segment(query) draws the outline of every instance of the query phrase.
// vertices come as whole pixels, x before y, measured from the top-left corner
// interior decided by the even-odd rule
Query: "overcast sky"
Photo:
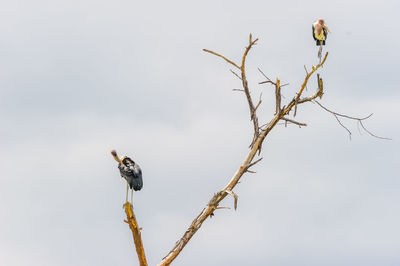
[[[273,87],[257,84],[264,79],[257,70],[258,66],[272,79],[279,78],[290,85],[282,90],[288,102],[304,80],[305,68],[317,63],[317,49],[311,35],[311,24],[319,17],[324,18],[331,30],[324,50],[330,52],[326,64],[320,72],[324,80],[325,94],[321,102],[336,111],[356,116],[374,114],[365,124],[371,132],[394,139],[390,141],[378,140],[358,131],[354,121],[343,121],[353,132],[352,141],[331,115],[312,103],[299,107],[297,119],[308,124],[306,128],[277,126],[265,141],[262,154],[263,161],[255,167],[257,174],[245,175],[235,190],[239,197],[238,210],[219,210],[214,217],[206,221],[176,260],[173,265],[272,265],[287,266],[400,265],[399,120],[400,113],[399,74],[400,44],[398,14],[400,3],[394,0],[378,1],[208,1],[140,1],[68,0],[52,1],[5,0],[0,3],[0,264],[9,266],[138,265],[131,234],[124,218],[125,184],[109,151],[115,148],[120,155],[129,155],[143,168],[144,188],[135,194],[135,213],[139,222],[149,264],[154,266],[166,255],[215,192],[224,187],[247,154],[252,135],[247,103],[243,93],[231,91],[240,88],[240,81],[229,72],[230,66],[219,58],[202,52],[203,48],[211,49],[239,62],[250,33],[260,41],[250,52],[247,65],[249,84],[255,98],[263,91],[263,104],[259,110],[260,124],[271,118],[274,110]],[[317,85],[312,77],[306,93],[312,93]],[[232,207],[234,201],[228,197],[220,205]]]

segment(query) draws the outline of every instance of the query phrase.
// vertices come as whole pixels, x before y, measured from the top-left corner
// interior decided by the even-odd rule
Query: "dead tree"
[[[246,57],[253,46],[257,43],[258,39],[253,40],[252,36],[250,33],[248,45],[243,54],[240,66],[224,56],[215,52],[205,49],[203,51],[220,57],[240,71],[240,75],[236,75],[241,79],[244,94],[245,94],[249,107],[250,115],[254,130],[249,152],[239,167],[234,175],[225,187],[214,195],[209,201],[206,206],[193,221],[182,237],[178,240],[173,248],[162,260],[159,265],[169,265],[179,254],[188,242],[198,230],[206,219],[212,215],[219,209],[219,204],[227,195],[231,195],[234,199],[234,206],[236,210],[238,197],[233,190],[238,183],[241,177],[247,172],[251,173],[250,168],[262,160],[262,158],[255,159],[256,153],[260,154],[262,147],[262,143],[272,129],[277,125],[279,121],[283,121],[287,123],[291,123],[304,126],[306,124],[288,118],[289,113],[299,105],[309,102],[317,98],[322,96],[323,92],[322,79],[318,80],[319,86],[317,92],[308,97],[301,97],[310,78],[326,61],[328,53],[326,53],[321,63],[316,66],[313,66],[311,71],[306,73],[305,79],[298,92],[288,104],[282,107],[281,87],[280,80],[277,78],[275,82],[269,79],[265,83],[269,83],[275,86],[276,107],[274,117],[265,125],[259,127],[257,112],[258,107],[262,104],[262,99],[258,100],[257,104],[254,104],[248,85],[246,74]]]
[[[339,117],[357,121],[366,132],[374,137],[386,139],[375,135],[365,128],[362,122],[366,119],[370,118],[372,114],[366,117],[360,118],[344,115],[330,110],[315,99],[322,98],[324,91],[323,81],[319,74],[316,75],[317,81],[316,91],[310,95],[304,95],[305,89],[310,79],[325,63],[329,53],[325,54],[321,62],[317,66],[312,66],[310,71],[305,68],[306,74],[303,82],[295,95],[287,103],[282,106],[282,97],[281,90],[286,84],[281,85],[281,81],[277,77],[274,81],[270,79],[259,69],[260,73],[267,79],[258,84],[270,84],[274,86],[275,90],[275,113],[273,118],[266,124],[260,126],[257,111],[262,102],[261,96],[256,104],[251,95],[246,75],[246,59],[250,51],[259,39],[253,39],[251,34],[250,34],[247,46],[242,56],[240,65],[220,54],[210,50],[203,49],[203,51],[221,58],[234,67],[240,74],[232,70],[230,71],[241,80],[243,89],[238,90],[245,94],[249,108],[250,118],[254,130],[248,153],[234,175],[221,191],[216,192],[203,209],[195,218],[185,232],[172,249],[162,260],[158,265],[169,265],[180,253],[208,217],[213,216],[215,211],[224,208],[218,206],[226,196],[231,195],[234,200],[234,207],[236,210],[238,197],[233,190],[245,173],[255,173],[250,168],[260,162],[263,158],[256,158],[261,152],[263,142],[274,127],[280,122],[292,124],[302,127],[308,124],[294,120],[299,106],[306,103],[314,102],[324,110],[334,115],[340,125],[344,127],[351,136],[351,132],[348,128],[344,126]],[[144,250],[141,241],[134,240],[139,257],[140,265],[146,265],[145,259],[141,261],[144,256]],[[132,232],[137,234],[137,225],[133,225],[129,222]],[[129,216],[134,215],[127,212],[128,220],[131,221]],[[126,210],[131,205],[125,205]],[[293,116],[289,116],[292,112]]]

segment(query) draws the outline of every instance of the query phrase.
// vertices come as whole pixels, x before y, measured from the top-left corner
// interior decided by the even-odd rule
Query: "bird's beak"
[[[118,157],[116,152],[117,151],[113,150],[112,149],[111,154],[116,161],[122,165],[123,165],[123,164],[122,160]]]

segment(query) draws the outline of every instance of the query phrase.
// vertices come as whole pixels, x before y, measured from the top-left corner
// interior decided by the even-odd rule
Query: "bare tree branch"
[[[328,52],[327,52],[324,57],[324,58],[321,63],[320,63],[315,67],[316,66],[312,66],[312,71],[310,72],[309,73],[305,67],[307,73],[304,81],[299,91],[294,99],[295,110],[294,115],[295,116],[296,116],[297,110],[297,104],[307,84],[309,79],[313,74],[313,73],[321,67],[322,67],[326,60],[328,55]]]
[[[315,93],[311,96],[304,98],[298,100],[297,104],[301,104],[307,102],[309,102],[316,99],[318,96],[321,99],[324,93],[323,90],[323,81],[319,74],[317,74],[317,78],[318,88],[317,92]]]
[[[207,52],[222,58],[226,61],[231,64],[237,68],[241,70],[241,76],[239,77],[236,73],[231,70],[231,72],[237,76],[242,80],[242,86],[247,98],[250,111],[250,118],[253,123],[254,132],[252,141],[249,147],[252,147],[259,133],[258,118],[256,114],[257,109],[261,103],[261,99],[255,107],[253,102],[248,85],[246,77],[245,64],[247,55],[251,49],[256,43],[258,39],[253,40],[251,33],[249,36],[249,43],[244,52],[242,58],[242,62],[240,67],[235,63],[231,60],[222,55],[215,52],[207,49],[203,49],[203,51]]]
[[[236,211],[237,207],[237,203],[238,199],[237,193],[236,195],[232,190],[226,190],[225,192],[232,196],[234,199],[234,208]]]
[[[262,101],[262,93],[261,93],[259,98],[259,102],[257,104],[254,109],[254,113],[255,113],[260,105],[261,105]]]
[[[260,158],[255,161],[246,166],[246,170],[247,170],[251,167],[260,162],[263,158]]]
[[[378,136],[372,133],[364,127],[363,122],[362,124],[362,120],[359,120],[358,122],[365,131],[370,135],[376,138],[387,140],[392,140],[391,138],[383,137]]]
[[[369,118],[374,114],[372,113],[365,117],[357,118],[359,117],[354,117],[338,113],[330,110],[324,106],[316,100],[313,101],[318,104],[321,108],[328,112],[332,114],[334,114],[341,117],[347,118],[352,120],[356,120],[360,121],[365,120]]]
[[[280,80],[277,78],[275,85],[275,89],[276,103],[276,109],[275,114],[277,114],[281,112],[281,91]]]
[[[299,127],[303,126],[307,126],[307,124],[303,123],[290,119],[284,117],[280,119],[283,120],[287,122],[291,122],[290,123],[298,125]]]
[[[223,56],[215,52],[205,49],[202,50],[205,52],[207,52],[222,58],[226,61],[234,66],[239,69],[241,68],[237,65],[237,64]]]
[[[241,80],[242,80],[240,76],[235,72],[231,69],[230,68],[231,73],[232,73],[238,78]]]
[[[249,152],[235,173],[224,188],[215,193],[203,210],[197,215],[183,235],[176,243],[172,249],[162,260],[159,265],[169,265],[180,253],[185,246],[199,229],[207,218],[214,215],[215,211],[222,208],[218,206],[223,199],[228,195],[234,196],[234,208],[237,209],[237,195],[232,191],[245,173],[255,173],[249,170],[250,167],[261,161],[262,158],[253,161],[257,153],[261,152],[263,142],[273,128],[277,125],[280,120],[285,121],[285,124],[290,123],[300,126],[306,126],[306,124],[290,119],[286,117],[294,107],[295,110],[294,115],[296,115],[297,106],[307,102],[314,101],[318,97],[322,98],[323,92],[323,82],[318,74],[317,77],[318,91],[309,97],[301,98],[304,90],[306,87],[310,77],[321,67],[323,66],[329,53],[326,53],[324,58],[317,66],[313,66],[310,72],[305,67],[306,73],[305,79],[295,97],[286,105],[281,108],[281,87],[279,78],[274,82],[270,79],[259,69],[260,73],[268,80],[258,83],[261,84],[270,83],[275,85],[276,107],[276,111],[274,117],[266,124],[260,127],[258,125],[258,119],[256,112],[261,103],[261,98],[256,106],[254,106],[250,93],[246,77],[245,66],[245,62],[247,54],[258,39],[253,41],[250,33],[249,40],[249,44],[246,48],[242,58],[242,63],[240,67],[225,57],[209,50],[204,49],[204,51],[215,55],[223,59],[241,70],[241,77],[243,89],[247,98],[250,111],[250,115],[254,126],[254,136]],[[327,111],[332,113],[341,125],[342,125],[338,117],[343,117],[348,118],[348,116],[339,114],[326,109]],[[360,124],[370,135],[375,136],[364,128],[362,121],[370,116],[363,118],[350,118],[357,120]]]
[[[250,165],[264,139],[276,124],[279,120],[279,116],[277,114],[270,122],[265,130],[262,131],[257,138],[253,146],[244,160],[232,178],[224,188],[213,196],[207,205],[193,221],[182,237],[178,241],[172,250],[163,259],[159,265],[169,265],[179,254],[184,247],[197,231],[201,226],[206,219],[217,209],[219,203],[228,195],[227,191],[232,191],[239,181],[243,174],[247,171],[248,165]]]
[[[123,207],[124,207],[127,218],[128,219],[123,221],[129,224],[130,229],[131,229],[139,261],[140,265],[141,266],[145,266],[149,265],[147,263],[145,254],[143,244],[141,237],[141,231],[140,233],[141,228],[139,227],[134,214],[132,205],[128,202],[126,202]]]
[[[254,132],[253,139],[250,145],[251,148],[253,146],[256,139],[259,134],[258,118],[256,114],[256,109],[254,106],[250,93],[246,76],[245,67],[246,58],[248,53],[252,47],[254,45],[255,45],[258,40],[258,38],[253,41],[252,39],[252,35],[250,33],[249,38],[249,44],[246,48],[244,53],[242,57],[242,63],[240,69],[241,69],[242,85],[245,91],[246,96],[248,101],[250,112],[250,117],[253,122]]]
[[[206,219],[211,215],[214,215],[214,211],[218,208],[219,203],[229,194],[238,183],[241,177],[247,172],[249,167],[259,162],[261,159],[252,162],[257,152],[261,151],[262,144],[264,140],[269,133],[285,115],[289,113],[296,104],[304,89],[310,76],[326,61],[327,54],[322,62],[309,73],[297,95],[288,105],[283,107],[280,111],[276,113],[269,123],[265,125],[261,131],[258,125],[258,119],[255,112],[256,111],[249,90],[245,72],[245,60],[248,53],[252,46],[256,43],[257,39],[253,41],[250,34],[249,41],[249,45],[247,46],[242,58],[241,73],[243,87],[247,97],[251,115],[254,125],[254,138],[248,154],[234,175],[225,187],[214,195],[210,200],[207,205],[193,221],[182,237],[178,240],[173,248],[163,259],[159,265],[168,265],[177,257],[188,242],[198,230]],[[227,58],[208,50],[204,50],[225,59]],[[278,86],[278,92],[280,87]],[[273,84],[273,82],[268,82]]]
[[[330,113],[335,117],[338,122],[349,134],[351,140],[352,132],[345,126],[341,122],[338,117],[341,117],[346,118],[352,120],[356,120],[357,122],[357,124],[361,125],[361,127],[371,136],[380,139],[388,140],[392,140],[392,139],[385,137],[381,137],[374,134],[364,127],[363,123],[361,122],[369,118],[374,114],[372,113],[365,117],[357,118],[359,117],[354,117],[338,113],[330,110],[324,106],[319,102],[316,100],[312,101],[316,103],[322,108],[322,109]]]
[[[308,75],[309,72],[308,71],[306,67],[306,65],[304,65],[304,68],[307,75]]]
[[[268,78],[260,68],[258,68],[259,72],[268,80],[260,82],[258,83],[261,84],[270,83],[274,85],[276,84],[269,78]]]
[[[343,125],[345,124],[341,123],[340,118],[339,120],[338,115],[334,114],[333,114],[337,121],[349,134],[349,137],[351,141],[352,132],[345,126]]]

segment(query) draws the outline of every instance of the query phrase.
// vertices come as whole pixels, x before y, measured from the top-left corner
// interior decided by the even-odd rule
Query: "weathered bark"
[[[210,200],[207,205],[193,221],[182,237],[178,240],[173,248],[162,260],[158,265],[160,266],[169,265],[179,254],[185,246],[202,225],[205,220],[214,213],[221,201],[229,194],[235,198],[235,205],[236,207],[237,196],[233,191],[233,189],[237,184],[245,172],[250,172],[248,169],[261,160],[253,161],[255,156],[261,149],[264,139],[280,120],[284,118],[293,108],[299,104],[299,99],[302,103],[310,101],[322,94],[322,86],[315,94],[308,98],[300,99],[301,94],[302,94],[310,76],[319,68],[324,64],[328,54],[325,55],[324,59],[320,64],[313,68],[312,72],[308,73],[298,93],[287,106],[280,110],[281,103],[280,90],[280,82],[277,78],[277,88],[276,90],[279,109],[271,121],[266,126],[261,128],[261,131],[258,135],[258,120],[255,113],[255,109],[250,95],[246,79],[244,66],[245,58],[251,47],[256,41],[252,42],[250,35],[250,45],[247,47],[243,56],[241,71],[242,83],[248,102],[254,126],[257,124],[257,128],[254,129],[255,138],[252,143],[250,150],[248,154],[234,175],[225,187],[214,195]],[[220,57],[235,66],[237,66],[237,64],[223,56],[208,50],[203,50]]]
[[[140,265],[141,266],[145,266],[149,265],[147,263],[143,245],[141,237],[141,231],[140,233],[141,228],[139,227],[134,214],[132,205],[128,202],[126,202],[123,207],[124,207],[126,215],[127,215],[127,220],[123,220],[127,223],[128,223],[133,235],[134,242]]]

